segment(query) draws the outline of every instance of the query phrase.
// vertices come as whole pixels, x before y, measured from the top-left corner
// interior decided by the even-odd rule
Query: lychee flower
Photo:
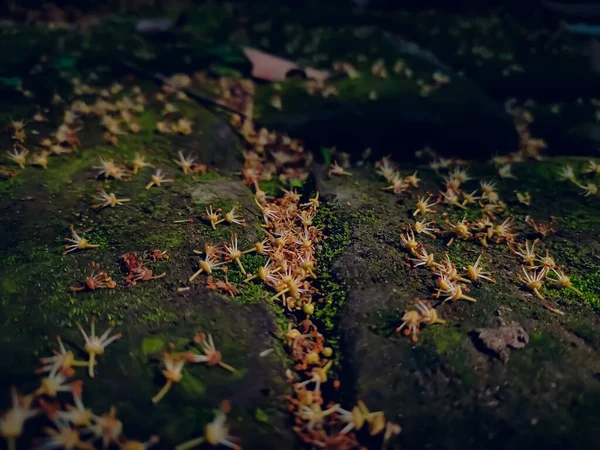
[[[183,153],[180,151],[178,151],[178,155],[179,159],[175,160],[172,160],[179,166],[180,166],[183,171],[184,174],[190,174],[192,171],[192,167],[194,164],[195,158],[190,155],[186,157],[184,157]]]
[[[22,435],[24,424],[27,420],[37,415],[39,410],[31,408],[32,396],[22,397],[18,395],[16,389],[12,386],[11,391],[12,407],[4,415],[0,416],[0,434],[6,441],[8,450],[16,450],[16,440]]]
[[[399,332],[404,329],[404,333],[406,336],[410,335],[413,342],[418,340],[419,329],[421,323],[425,323],[426,325],[445,324],[446,321],[439,318],[435,309],[429,306],[428,302],[418,299],[416,299],[412,302],[417,310],[410,310],[406,311],[402,318],[402,322],[400,326],[396,328],[396,332]]]
[[[38,166],[42,167],[47,170],[48,158],[49,153],[47,151],[43,151],[38,154],[33,155],[31,159],[31,163]]]
[[[504,165],[498,169],[498,173],[501,178],[511,178],[515,179],[517,178],[513,175],[511,170],[512,168],[511,164],[508,164]]]
[[[379,168],[376,173],[384,177],[387,181],[392,182],[396,178],[396,174],[394,165],[390,161],[388,157],[383,157],[382,160],[377,162],[375,166]]]
[[[69,422],[61,418],[58,409],[42,400],[41,404],[47,415],[56,428],[44,427],[44,431],[49,437],[42,439],[41,444],[39,448],[45,450],[57,449],[76,450],[93,450],[95,447],[89,442],[82,441],[79,430],[72,427]]]
[[[213,256],[206,253],[204,260],[201,260],[199,264],[200,269],[191,276],[188,281],[191,282],[204,271],[208,275],[212,274],[212,271],[227,263],[225,262],[218,262]],[[193,251],[196,253],[200,253],[201,252]]]
[[[161,390],[152,398],[152,402],[155,404],[159,402],[169,391],[174,383],[178,383],[183,377],[182,371],[186,362],[186,358],[181,353],[171,353],[165,352],[163,355],[163,363],[166,368],[162,372],[166,380],[165,384]]]
[[[460,202],[457,192],[450,188],[445,191],[440,192],[440,193],[444,199],[444,201],[450,205],[456,206],[462,209],[466,209],[466,208],[463,203]]]
[[[313,225],[313,221],[316,216],[317,212],[313,210],[306,210],[301,212],[298,216],[299,217],[302,224],[305,228],[309,227]]]
[[[94,166],[93,168],[99,171],[97,176],[107,179],[111,178],[119,180],[123,179],[126,174],[125,170],[121,167],[115,164],[113,160],[106,160],[100,157],[100,166]]]
[[[482,197],[475,195],[477,194],[477,190],[475,190],[470,193],[463,192],[462,194],[464,199],[463,201],[463,205],[471,204],[476,203],[476,201],[480,199]]]
[[[346,171],[343,167],[339,165],[337,161],[333,161],[335,162],[330,166],[328,173],[328,176],[335,175],[348,176],[352,176],[352,173]]]
[[[527,289],[533,292],[538,298],[543,299],[543,297],[539,291],[542,288],[543,280],[547,273],[547,269],[536,270],[528,271],[522,266],[523,277],[518,276]]]
[[[189,135],[190,133],[191,135],[193,122],[189,119],[185,118],[180,118],[177,122],[174,128],[175,130],[176,131],[184,135]]]
[[[406,311],[402,317],[402,324],[395,330],[399,333],[405,326],[404,333],[406,336],[411,335],[413,342],[417,341],[419,333],[419,326],[421,323],[421,316],[418,311]]]
[[[421,246],[420,253],[416,252],[415,254],[416,258],[410,258],[410,260],[414,262],[414,268],[421,266],[427,268],[434,268],[440,265],[435,262],[434,255],[433,253],[429,254],[425,248]]]
[[[571,281],[569,276],[565,275],[561,269],[557,269],[553,268],[552,271],[558,278],[554,279],[547,275],[547,279],[551,281],[561,288],[567,288],[572,290],[578,294],[578,295],[583,296],[583,293],[572,285]]]
[[[58,411],[58,416],[62,419],[69,422],[78,427],[90,426],[92,421],[93,413],[91,409],[85,407],[82,400],[82,388],[83,382],[80,380],[74,382],[70,385],[75,406],[66,404],[66,411]]]
[[[313,403],[309,406],[305,405],[300,405],[297,412],[295,414],[301,419],[307,422],[306,428],[310,431],[322,428],[326,417],[337,412],[339,409],[340,405],[336,404],[326,410],[322,410],[321,406],[317,403]]]
[[[409,175],[404,178],[404,182],[409,186],[416,188],[418,187],[420,181],[421,181],[417,176],[418,171],[416,171],[411,175]]]
[[[95,318],[91,318],[91,332],[89,336],[84,330],[80,323],[77,325],[85,340],[85,344],[84,349],[89,356],[88,367],[89,376],[93,379],[95,375],[94,368],[96,361],[96,356],[104,353],[106,347],[118,339],[122,336],[121,332],[109,338],[110,333],[114,328],[115,324],[113,321],[108,329],[99,337],[96,336],[95,331]]]
[[[553,258],[549,253],[549,250],[546,249],[546,253],[545,256],[538,256],[537,259],[541,264],[542,267],[548,270],[552,269],[556,267],[556,264]],[[533,268],[537,268],[540,266],[536,266]]]
[[[483,272],[480,266],[480,260],[483,255],[483,251],[479,256],[476,261],[474,265],[468,265],[467,270],[467,275],[473,282],[479,278],[487,280],[494,283],[497,282],[491,276],[491,272]]]
[[[500,199],[496,190],[496,183],[492,182],[482,181],[480,184],[483,193],[481,198],[487,200],[492,203],[496,202]]]
[[[231,244],[225,244],[225,250],[227,254],[227,258],[232,261],[235,261],[238,265],[243,274],[246,275],[246,271],[243,266],[240,259],[241,259],[242,253],[239,249],[238,246],[237,234],[233,233],[231,239]]]
[[[365,423],[369,423],[369,432],[372,436],[380,433],[385,427],[385,418],[384,413],[380,411],[376,412],[370,412],[365,403],[359,400],[354,408],[350,411],[340,408],[337,411],[340,415],[341,420],[348,424],[339,432],[342,434],[346,434],[354,429],[359,430],[363,427]]]
[[[96,208],[115,207],[131,200],[127,198],[118,199],[114,193],[107,194],[104,190],[99,193],[99,195],[94,197],[94,198],[101,203],[92,206],[95,210]]]
[[[141,155],[137,152],[134,159],[132,163],[133,169],[133,174],[137,174],[139,170],[140,169],[144,167],[154,167],[152,164],[145,161],[145,157]]]
[[[25,167],[26,162],[26,158],[29,152],[28,150],[24,148],[20,151],[17,148],[13,149],[12,153],[7,151],[8,157],[8,158],[14,162],[22,169],[26,168]]]
[[[405,233],[400,233],[400,237],[403,245],[412,255],[417,256],[417,250],[420,244],[415,238],[415,236],[411,226],[409,224],[408,229]]]
[[[525,250],[517,251],[512,248],[511,247],[511,251],[515,254],[521,257],[523,263],[530,267],[533,266],[537,258],[537,254],[535,252],[535,247],[537,240],[533,241],[530,247],[530,241],[526,239],[525,245],[519,244],[517,245]]]
[[[92,433],[93,437],[92,440],[102,439],[102,448],[106,449],[111,445],[119,445],[122,434],[123,428],[122,422],[116,417],[116,408],[112,406],[108,413],[106,413],[100,416],[94,414],[92,417],[94,424],[82,430],[82,433]]]
[[[527,205],[525,206],[530,206],[532,201],[531,194],[528,192],[520,193],[522,192],[514,191],[516,192],[517,200],[522,204]]]
[[[274,285],[277,281],[277,279],[274,275],[282,268],[281,267],[277,267],[273,269],[273,265],[270,258],[269,258],[264,265],[258,268],[257,275],[248,276],[244,281],[246,283],[258,277],[266,284],[270,283]]]
[[[216,414],[214,420],[205,426],[203,437],[196,438],[175,447],[175,450],[188,450],[196,447],[204,443],[206,443],[216,447],[222,445],[237,450],[242,450],[240,446],[234,442],[237,438],[229,434],[229,428],[226,423],[227,418],[226,413],[229,412],[229,407],[222,405],[220,409]]]
[[[313,209],[318,209],[320,205],[319,198],[319,192],[317,191],[314,198],[309,198],[308,202],[300,205],[302,207],[309,207]],[[258,189],[257,191],[257,197],[258,195]]]
[[[600,164],[593,160],[590,160],[584,171],[584,173],[592,173],[596,175],[600,174]]]
[[[110,278],[107,272],[102,271],[99,264],[92,261],[91,265],[92,271],[90,275],[86,279],[84,283],[79,286],[72,286],[68,288],[72,292],[78,292],[86,290],[105,289],[114,289],[116,286],[116,282]]]
[[[71,224],[70,229],[72,234],[72,238],[65,238],[65,241],[71,242],[72,244],[65,245],[66,251],[62,253],[65,255],[68,253],[89,248],[96,248],[100,246],[99,244],[91,244],[87,239],[82,237],[75,231],[73,226]]]
[[[424,218],[420,221],[415,221],[414,225],[414,229],[417,234],[425,234],[435,239],[435,233],[441,231],[435,228],[430,225],[436,223],[433,221],[426,222]]]
[[[49,375],[41,380],[41,384],[37,391],[36,390],[36,395],[46,395],[53,398],[57,396],[59,392],[67,392],[71,391],[71,385],[65,384],[67,381],[67,377],[61,373],[55,371],[51,371]]]
[[[225,214],[223,219],[220,221],[224,221],[230,224],[237,224],[242,226],[245,227],[246,225],[245,219],[241,218],[240,217],[237,213],[239,206],[235,205],[234,205],[230,211]]]
[[[233,373],[237,372],[236,369],[222,361],[222,355],[220,351],[217,351],[211,334],[206,335],[200,334],[194,338],[194,341],[201,346],[204,355],[198,355],[191,352],[187,352],[183,355],[188,361],[196,363],[205,363],[209,365],[218,365],[227,370]]]
[[[500,224],[496,225],[492,230],[492,236],[495,241],[499,242],[503,239],[507,241],[513,241],[515,234],[511,233],[512,221],[513,219],[510,217]]]
[[[599,191],[598,186],[594,183],[589,182],[584,185],[578,184],[576,185],[585,191],[581,194],[587,197],[588,197],[592,195],[597,195]]]
[[[59,351],[53,350],[54,356],[41,358],[40,361],[43,366],[36,371],[36,373],[51,372],[59,372],[67,376],[74,376],[74,366],[86,366],[89,364],[85,361],[76,361],[72,351],[67,351],[59,335],[56,337],[59,344]]]
[[[391,180],[391,184],[383,189],[386,190],[391,190],[393,193],[398,194],[403,192],[407,190],[409,186],[399,175],[395,175],[397,176]]]
[[[25,124],[23,120],[15,121],[14,119],[12,122],[11,120],[12,136],[11,134],[12,139],[22,142],[24,142],[25,138],[25,128],[24,130]]]
[[[457,238],[461,239],[466,240],[472,237],[472,233],[469,230],[469,225],[466,221],[466,214],[462,220],[454,224],[447,219],[446,223],[452,227],[452,233],[454,233]],[[451,244],[454,238],[452,238],[448,245],[452,245]]]
[[[424,214],[436,212],[432,208],[434,206],[436,202],[432,203],[429,202],[430,198],[431,197],[419,197],[417,202],[415,211],[413,213],[413,217],[418,215],[419,214],[426,215]]]
[[[439,288],[434,296],[439,297],[447,296],[444,299],[445,302],[450,301],[454,302],[460,300],[465,300],[471,302],[476,302],[475,298],[465,295],[463,291],[463,287],[458,283],[450,283],[446,289]]]
[[[559,171],[558,170],[558,175],[561,180],[567,180],[577,184],[576,177],[573,167],[570,165],[566,165],[562,167],[561,167]]]
[[[461,184],[462,184],[472,179],[466,170],[457,167],[452,171],[449,173],[450,177],[456,180]]]
[[[167,179],[165,175],[164,176],[161,169],[157,169],[155,173],[151,176],[151,180],[145,187],[146,190],[148,190],[153,186],[155,186],[159,187],[164,183],[172,183],[175,181],[172,179]]]
[[[214,211],[212,205],[211,205],[207,208],[205,208],[207,218],[211,224],[212,228],[215,229],[217,224],[223,221],[224,220],[220,218],[221,207],[215,210]]]

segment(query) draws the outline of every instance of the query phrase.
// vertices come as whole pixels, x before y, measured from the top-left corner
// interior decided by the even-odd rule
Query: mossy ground
[[[485,252],[484,267],[492,272],[498,283],[474,283],[469,294],[477,299],[476,304],[463,301],[441,305],[438,310],[448,324],[424,328],[416,345],[394,331],[412,297],[430,298],[435,285],[433,277],[426,270],[410,269],[406,252],[401,245],[398,233],[411,221],[417,196],[433,190],[442,179],[427,167],[406,167],[400,172],[407,175],[418,168],[423,186],[413,192],[398,196],[384,192],[385,182],[368,172],[357,171],[354,178],[338,178],[320,183],[319,189],[326,198],[336,199],[337,220],[350,225],[350,243],[334,261],[340,281],[348,286],[348,296],[338,315],[344,363],[341,382],[354,386],[356,398],[373,398],[374,406],[402,418],[406,433],[400,445],[436,445],[446,448],[487,445],[496,448],[494,442],[525,443],[540,439],[553,448],[563,445],[573,436],[582,447],[590,448],[591,443],[575,424],[583,409],[568,413],[572,400],[586,404],[597,396],[596,366],[597,300],[600,290],[594,280],[599,269],[594,225],[598,200],[584,198],[566,182],[558,182],[556,171],[563,164],[578,164],[577,160],[562,159],[521,165],[513,169],[518,180],[499,182],[501,198],[511,198],[517,186],[531,190],[533,201],[530,209],[508,200],[508,209],[501,219],[512,217],[521,236],[532,238],[535,232],[524,223],[527,214],[545,223],[554,214],[556,232],[542,239],[538,245],[540,250],[548,248],[558,264],[572,276],[573,283],[584,295],[547,285],[541,290],[547,301],[565,312],[563,316],[545,310],[540,300],[522,288],[518,279],[520,260],[504,245],[491,244],[486,249],[478,242],[456,240],[448,247],[451,235],[446,232],[438,233],[438,238],[419,237],[429,252],[434,252],[438,261],[446,252],[459,269],[474,263],[481,251]],[[509,362],[504,365],[477,346],[473,336],[474,328],[499,327],[503,320],[520,322],[530,334],[530,344],[523,350],[512,350]],[[448,230],[445,220],[476,219],[481,213],[438,206],[438,213],[429,216],[441,229]],[[483,167],[473,166],[470,171],[480,179],[495,175]],[[448,428],[433,430],[422,425],[428,418],[438,424],[447,422]],[[461,428],[473,421],[478,421],[478,430],[466,436]],[[564,386],[558,391],[551,386],[562,383],[572,387],[579,384],[580,390]],[[571,216],[589,218],[583,221],[568,221]],[[534,424],[519,424],[519,420],[533,420]]]
[[[36,360],[56,347],[56,334],[82,359],[81,336],[75,325],[95,316],[101,329],[114,320],[124,337],[109,347],[100,362],[97,379],[84,381],[85,403],[96,411],[106,411],[114,403],[130,436],[160,435],[163,449],[200,434],[222,399],[231,399],[234,409],[231,420],[239,424],[235,432],[248,442],[259,442],[266,447],[277,448],[283,441],[292,446],[280,398],[287,390],[283,372],[285,364],[276,332],[276,322],[282,323],[281,308],[268,304],[266,291],[257,283],[243,284],[240,270],[231,270],[228,277],[241,288],[241,295],[233,300],[203,288],[202,277],[181,295],[177,291],[197,269],[199,257],[192,250],[202,250],[207,242],[218,244],[229,241],[233,232],[239,234],[241,248],[248,248],[263,237],[259,215],[248,188],[229,174],[241,164],[241,145],[220,117],[192,103],[186,105],[186,115],[194,120],[194,133],[185,137],[159,135],[154,128],[158,116],[151,103],[141,119],[144,128],[139,134],[122,136],[117,147],[100,143],[99,131],[92,120],[84,123],[83,146],[74,154],[51,158],[47,170],[30,166],[10,180],[2,181],[0,273],[1,336],[0,345],[5,356],[0,378],[3,386],[16,385],[25,390],[35,387]],[[177,350],[190,349],[196,332],[212,333],[225,361],[240,370],[232,375],[220,368],[188,365],[181,381],[156,408],[149,401],[162,385],[160,353],[171,341]],[[146,167],[126,181],[97,181],[95,167],[101,157],[128,165],[138,151],[159,167],[164,167],[175,182],[159,188],[143,189],[154,170]],[[147,264],[156,275],[166,272],[166,277],[126,287],[119,256],[132,250],[142,254],[157,248],[167,251],[170,259]],[[213,206],[228,209],[237,203],[248,222],[247,227],[221,225],[214,231],[204,219],[204,208],[209,205],[205,193],[218,192]],[[96,262],[118,283],[116,289],[74,293],[67,288],[80,285],[90,273],[89,263]],[[206,175],[184,176],[173,161],[179,150],[194,154],[210,167]],[[69,224],[99,248],[63,254],[63,238],[69,237]],[[132,200],[117,208],[92,209],[93,196],[101,189]],[[247,270],[255,272],[264,257],[248,254],[241,259]],[[262,359],[258,354],[274,346],[278,351]]]

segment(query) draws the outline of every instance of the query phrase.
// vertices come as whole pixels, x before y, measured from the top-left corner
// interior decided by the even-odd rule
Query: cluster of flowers
[[[94,117],[98,119],[105,130],[104,139],[115,146],[118,142],[118,136],[130,132],[137,133],[141,130],[137,116],[145,110],[146,100],[139,87],[133,87],[130,93],[124,93],[122,84],[116,83],[106,89],[93,88],[76,78],[72,80],[73,92],[76,96],[89,95],[95,95],[97,100],[92,104],[88,104],[82,100],[78,99],[65,107],[63,121],[51,137],[44,137],[34,145],[40,150],[28,159],[29,149],[25,147],[26,134],[24,121],[13,121],[10,126],[11,135],[14,141],[14,148],[12,152],[8,152],[8,157],[22,169],[29,163],[46,168],[49,161],[49,156],[71,153],[79,147],[80,143],[78,133],[83,127],[83,119]],[[39,111],[32,119],[37,122],[41,122],[49,120]],[[63,99],[56,94],[52,102],[56,105],[64,103]],[[128,131],[124,131],[123,126],[127,127]]]
[[[154,165],[147,161],[143,155],[136,153],[135,157],[128,168],[125,164],[116,163],[111,159],[100,158],[100,164],[93,169],[98,169],[97,178],[105,180],[126,180],[133,175],[137,175],[141,168],[148,167],[154,168]],[[178,151],[178,159],[173,160],[181,169],[185,175],[194,174],[198,173],[203,174],[207,172],[207,165],[196,163],[193,155],[184,156],[183,152]],[[91,207],[97,210],[97,208],[114,207],[132,200],[128,198],[117,198],[114,193],[108,193],[102,189],[94,199],[98,202]],[[150,180],[144,189],[148,190],[154,186],[159,187],[166,183],[173,183],[174,179],[170,178],[159,168],[151,175]]]
[[[597,184],[592,179],[585,180],[581,183],[578,179],[573,166],[569,165],[564,165],[558,172],[558,177],[562,180],[566,180],[570,181],[584,191],[582,194],[587,197],[599,195],[600,192]],[[600,174],[600,166],[595,160],[589,160],[587,164],[583,169],[581,175],[595,177]]]
[[[121,337],[120,333],[110,336],[114,327],[114,323],[100,336],[96,335],[94,318],[91,322],[91,331],[89,336],[80,324],[79,328],[85,340],[83,349],[88,355],[88,361],[76,360],[74,353],[66,348],[61,338],[57,337],[59,349],[54,351],[53,356],[41,358],[41,366],[36,372],[40,374],[48,374],[41,380],[40,387],[27,396],[19,396],[14,386],[11,390],[12,398],[12,407],[0,417],[0,436],[6,440],[8,450],[17,449],[17,441],[23,435],[25,422],[39,415],[44,415],[43,422],[49,425],[42,428],[47,436],[40,441],[39,448],[46,449],[59,448],[93,450],[97,441],[101,441],[102,448],[115,446],[123,450],[145,450],[158,442],[159,438],[153,435],[146,443],[127,439],[123,436],[123,424],[118,418],[114,407],[104,414],[98,415],[84,405],[82,397],[83,385],[82,380],[68,381],[76,374],[75,367],[87,366],[90,378],[95,378],[96,357],[104,354],[106,347]],[[234,368],[221,361],[221,353],[216,349],[211,335],[198,334],[193,341],[200,346],[201,354],[189,351],[182,353],[163,353],[165,386],[152,400],[155,404],[165,395],[173,384],[181,380],[184,362],[218,365],[235,373]],[[222,445],[241,450],[235,437],[230,435],[226,420],[226,414],[229,410],[229,402],[223,402],[213,421],[206,425],[203,436],[189,441],[178,446],[177,450],[190,449],[204,443],[214,446]],[[67,393],[72,394],[72,404],[61,397]]]
[[[178,107],[171,101],[175,100],[180,101],[185,101],[189,100],[188,95],[181,89],[189,87],[192,83],[192,79],[187,74],[175,74],[166,80],[166,83],[161,87],[161,91],[155,94],[155,99],[163,105],[161,110],[162,120],[158,121],[155,128],[161,133],[166,134],[177,134],[188,135],[192,133],[192,127],[193,123],[190,119],[183,116]]]
[[[344,409],[338,404],[330,404],[323,410],[322,384],[328,382],[328,372],[332,365],[332,349],[324,345],[325,339],[310,318],[316,308],[312,297],[317,293],[313,283],[316,278],[316,248],[323,235],[322,230],[312,224],[320,206],[318,193],[305,203],[300,203],[301,195],[292,190],[284,190],[284,196],[275,199],[268,196],[259,186],[259,182],[270,180],[276,175],[281,182],[306,179],[308,173],[306,168],[310,161],[297,141],[263,129],[256,131],[251,120],[234,116],[232,123],[240,130],[250,148],[245,154],[245,164],[241,174],[246,184],[254,186],[256,203],[262,212],[267,238],[246,251],[269,256],[266,264],[258,269],[256,274],[247,274],[246,282],[257,277],[275,292],[271,300],[280,299],[287,311],[304,313],[306,317],[297,330],[290,325],[286,337],[289,350],[296,364],[297,375],[288,374],[295,393],[289,399],[290,410],[295,416],[295,431],[304,442],[316,448],[359,448],[355,432],[366,427],[371,435],[383,433],[385,441],[401,431],[398,426],[386,421],[382,412],[371,413],[361,401],[350,411]],[[225,247],[223,263],[216,259],[214,247],[208,245],[204,262],[212,271],[215,265],[239,260],[240,252],[232,239],[232,244]],[[212,224],[222,219],[209,209],[206,214]],[[334,174],[347,175],[343,170],[332,167]]]
[[[117,417],[114,408],[102,415],[98,415],[84,405],[82,398],[83,381],[79,380],[68,382],[74,376],[76,367],[87,366],[90,378],[95,376],[96,357],[104,354],[106,347],[121,337],[121,333],[111,336],[114,323],[100,336],[96,335],[94,318],[91,322],[91,331],[89,336],[80,324],[79,328],[85,340],[83,349],[88,355],[88,361],[76,360],[73,352],[65,347],[60,337],[57,337],[59,348],[52,356],[41,358],[41,366],[36,373],[47,374],[42,378],[39,388],[27,396],[18,395],[16,389],[12,387],[12,408],[0,417],[0,435],[6,440],[8,449],[17,449],[17,441],[23,434],[25,422],[38,415],[45,415],[42,421],[48,425],[42,428],[47,437],[42,439],[39,448],[50,449],[58,448],[81,449],[94,449],[96,441],[101,440],[104,449],[113,444],[127,450],[145,450],[158,441],[156,436],[144,443],[125,439],[123,435],[123,425]],[[72,395],[72,404],[62,398],[67,392]]]
[[[400,426],[386,420],[383,411],[371,412],[361,400],[350,410],[342,408],[340,404],[328,403],[324,409],[325,403],[321,387],[329,381],[328,372],[332,365],[332,349],[324,345],[325,339],[311,320],[307,317],[296,328],[290,324],[285,335],[286,343],[292,358],[296,364],[296,375],[287,373],[293,388],[293,394],[289,398],[288,408],[295,416],[294,430],[303,442],[314,448],[343,449],[361,448],[356,433],[364,429],[372,436],[383,434],[383,445],[392,437],[400,432]],[[335,379],[332,386],[339,388],[339,382]]]
[[[480,182],[481,194],[476,190],[469,193],[462,188],[463,184],[471,179],[466,171],[458,166],[451,170],[452,160],[442,159],[435,161],[435,170],[448,169],[448,174],[444,176],[445,190],[440,192],[437,200],[432,200],[433,195],[418,197],[412,217],[420,215],[425,218],[408,224],[406,228],[400,235],[402,244],[411,256],[409,260],[414,268],[427,268],[435,278],[437,287],[433,297],[447,301],[467,300],[475,303],[476,299],[467,295],[469,285],[479,280],[496,282],[491,273],[485,271],[481,268],[483,251],[474,263],[462,268],[464,272],[460,273],[447,254],[442,262],[437,261],[434,254],[427,251],[423,243],[415,236],[424,235],[434,239],[441,235],[450,238],[446,244],[450,246],[455,239],[477,241],[486,248],[490,243],[507,245],[511,251],[523,260],[522,274],[517,276],[524,287],[543,299],[539,291],[545,279],[551,280],[556,286],[571,289],[581,294],[572,284],[569,277],[557,266],[547,250],[545,256],[538,256],[534,250],[535,241],[531,246],[528,240],[524,244],[516,242],[518,234],[515,230],[513,220],[509,217],[502,222],[496,221],[496,215],[506,209],[493,182]],[[416,299],[413,303],[414,309],[405,311],[401,325],[398,329],[416,340],[421,324],[430,325],[443,322],[427,301]],[[463,219],[453,223],[446,218],[447,228],[443,231],[436,227],[433,220],[428,221],[424,216],[437,212],[434,208],[441,203],[449,207],[465,209],[474,204],[480,208],[482,218],[470,222],[466,220],[466,213]],[[385,189],[399,193],[418,186],[419,179],[414,174],[402,178],[388,158],[384,158],[378,165],[378,173],[393,184]],[[542,238],[554,231],[550,225],[538,223],[528,217],[526,221]],[[560,311],[544,303],[546,308],[554,312]]]
[[[164,277],[165,273],[158,275],[154,275],[152,270],[145,265],[147,261],[155,262],[161,260],[168,260],[167,252],[155,249],[150,252],[146,252],[143,259],[135,252],[130,252],[121,256],[124,268],[127,274],[125,280],[125,285],[135,286],[138,281],[147,281]],[[78,292],[86,290],[91,291],[98,289],[114,289],[117,284],[106,272],[101,269],[99,264],[92,262],[90,274],[80,286],[72,286],[68,289],[72,292]],[[72,237],[64,239],[72,243],[65,246],[66,250],[63,254],[86,249],[99,247],[99,244],[92,244],[86,238],[79,235],[72,225],[70,229]]]
[[[517,244],[517,248],[511,247],[511,251],[520,258],[522,264],[521,267],[522,273],[517,276],[526,289],[534,293],[539,299],[544,300],[544,298],[540,292],[541,287],[546,280],[551,281],[557,288],[565,288],[575,291],[579,296],[584,294],[572,285],[570,277],[564,273],[564,271],[556,265],[554,258],[546,251],[545,255],[538,255],[535,250],[535,246],[538,244],[539,240],[537,239],[531,242],[526,240],[524,244]],[[561,311],[545,303],[544,307],[549,310],[563,315]]]
[[[26,134],[25,121],[13,121],[9,127],[13,140],[14,148],[12,152],[8,152],[8,158],[22,169],[31,164],[47,168],[49,156],[71,153],[81,145],[77,134],[83,127],[83,120],[87,118],[96,118],[104,129],[104,141],[118,146],[118,136],[130,133],[138,133],[141,129],[139,114],[143,113],[148,103],[146,97],[138,86],[134,86],[128,93],[120,83],[114,83],[108,88],[98,88],[92,87],[78,79],[72,79],[73,93],[76,97],[85,96],[95,96],[95,101],[89,104],[79,98],[65,107],[63,121],[51,137],[43,138],[33,145],[41,150],[32,156],[28,157],[30,150],[25,146]],[[98,170],[98,178],[109,180],[124,180],[144,167],[155,167],[137,153],[129,168],[112,160],[100,158],[100,165],[93,167]],[[178,100],[184,100],[188,98],[177,86],[186,86],[185,75],[174,75],[156,96],[157,101],[164,103],[163,115],[171,118],[177,110],[176,106],[168,102],[168,95],[175,95]],[[206,173],[207,169],[206,165],[196,163],[193,155],[184,156],[180,150],[175,162],[185,174]],[[191,133],[192,121],[182,117],[174,124],[169,124],[163,120],[157,123],[157,130],[170,133],[175,132],[187,135]],[[115,207],[131,200],[126,198],[120,199],[113,193],[108,193],[103,190],[95,198],[98,202],[93,208]],[[156,169],[145,189],[174,181],[165,175],[161,169]],[[17,173],[9,167],[1,167],[0,173],[5,176],[12,176]],[[49,120],[39,111],[32,119],[38,122]],[[57,105],[65,102],[62,98],[55,96],[53,102]]]

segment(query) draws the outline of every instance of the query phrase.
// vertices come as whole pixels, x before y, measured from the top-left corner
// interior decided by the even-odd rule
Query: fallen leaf
[[[321,71],[310,67],[304,68],[293,62],[267,53],[250,47],[242,47],[243,52],[253,65],[252,74],[253,77],[269,81],[284,81],[291,72],[296,71],[300,71],[306,74],[307,78],[323,81],[331,75],[328,71]]]

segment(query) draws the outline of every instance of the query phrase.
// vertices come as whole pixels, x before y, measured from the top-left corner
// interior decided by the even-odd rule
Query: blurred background
[[[600,95],[600,46],[595,37],[600,34],[600,6],[570,2],[514,1],[421,1],[357,0],[351,1],[221,2],[149,0],[76,1],[70,0],[51,2],[30,0],[5,2],[0,8],[4,22],[0,68],[0,89],[8,87],[38,64],[48,69],[27,76],[37,98],[49,101],[63,83],[65,72],[82,73],[99,65],[110,65],[111,77],[133,72],[150,76],[205,71],[208,76],[229,76],[253,78],[257,85],[255,119],[261,124],[303,138],[309,146],[343,146],[356,156],[368,148],[385,155],[401,139],[403,158],[428,145],[448,154],[476,157],[510,153],[520,144],[514,125],[514,113],[525,111],[534,118],[529,132],[543,141],[549,154],[596,154],[600,135],[598,106]],[[255,76],[252,63],[241,49],[251,47],[304,66],[337,73],[329,80],[336,95],[305,95],[292,80],[282,86]],[[347,63],[366,76],[354,81],[335,69],[335,63]],[[409,70],[392,73],[400,60]],[[283,108],[271,105],[274,96],[282,104]],[[385,75],[375,73],[383,63]],[[15,93],[4,92],[5,99]]]

